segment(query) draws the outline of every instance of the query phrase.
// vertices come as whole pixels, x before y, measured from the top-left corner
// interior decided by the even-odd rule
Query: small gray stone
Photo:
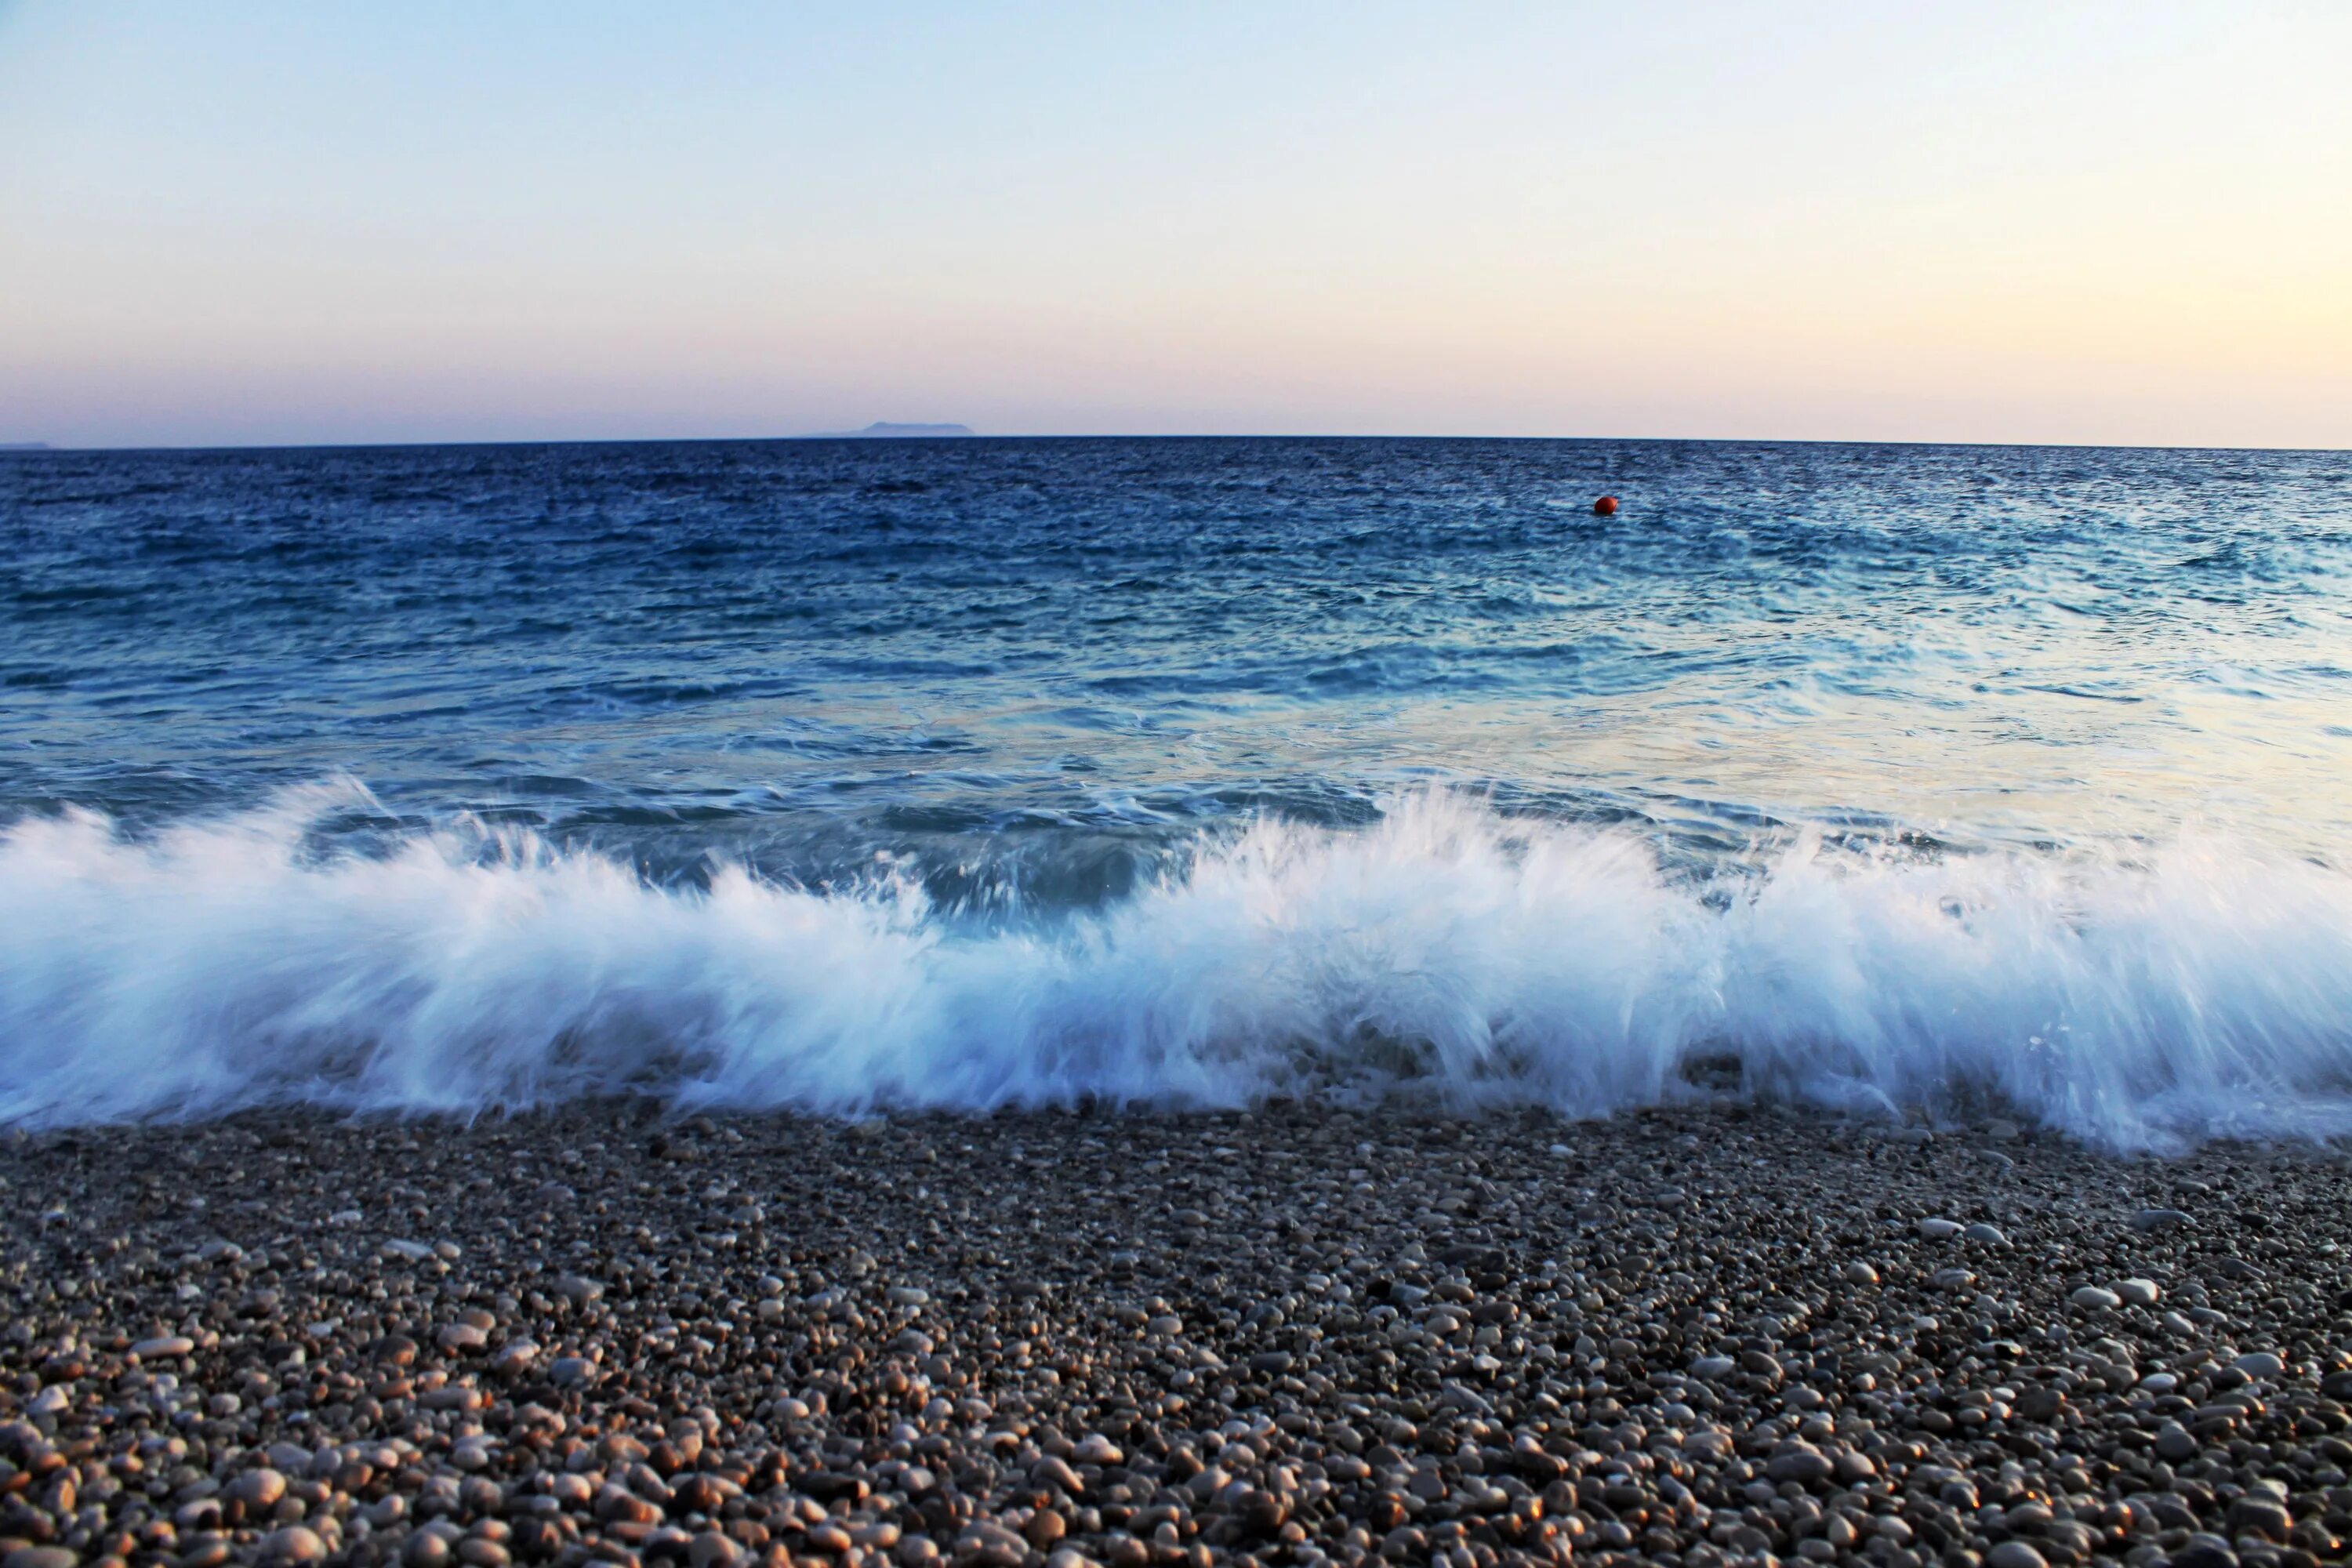
[[[1985,1556],[1986,1568],[2048,1568],[2047,1559],[2035,1548],[2021,1540],[2012,1539],[1995,1544]]]
[[[2251,1492],[2231,1501],[2228,1510],[2228,1522],[2232,1531],[2256,1534],[2274,1542],[2284,1542],[2294,1521],[2287,1508],[2273,1498]]]
[[[1800,1443],[1789,1446],[1767,1461],[1767,1475],[1773,1481],[1793,1481],[1803,1485],[1827,1479],[1835,1472],[1833,1462],[1818,1449],[1807,1444]]]
[[[556,1289],[575,1309],[584,1308],[599,1300],[604,1295],[605,1288],[602,1282],[587,1277],[577,1275],[565,1275],[557,1281]]]
[[[487,1335],[484,1330],[470,1323],[459,1322],[446,1326],[438,1335],[439,1347],[446,1353],[472,1353],[487,1348]]]
[[[292,1525],[277,1531],[265,1537],[261,1544],[261,1558],[266,1563],[289,1564],[322,1563],[329,1554],[325,1543],[318,1534],[305,1526]]]
[[[278,1469],[266,1467],[247,1471],[235,1478],[224,1491],[229,1500],[242,1504],[249,1514],[263,1512],[274,1507],[285,1495],[288,1484],[286,1477]]]
[[[5,1558],[0,1558],[0,1568],[78,1568],[80,1559],[71,1551],[59,1546],[22,1546],[6,1552]]]

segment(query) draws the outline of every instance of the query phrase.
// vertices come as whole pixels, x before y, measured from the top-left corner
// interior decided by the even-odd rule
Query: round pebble
[[[1061,1110],[968,1119],[662,1115],[624,1103],[562,1107],[474,1123],[356,1123],[289,1111],[0,1143],[0,1189],[24,1212],[75,1216],[19,1234],[20,1268],[0,1277],[0,1384],[19,1401],[0,1426],[13,1568],[68,1568],[30,1553],[122,1549],[143,1568],[345,1562],[419,1568],[607,1563],[1108,1568],[1549,1564],[1588,1559],[1917,1563],[2335,1560],[2352,1506],[2352,1286],[2329,1226],[2352,1198],[2352,1172],[2315,1152],[2218,1144],[2152,1164],[2116,1162],[2037,1131],[1997,1163],[1963,1137],[1899,1138],[1761,1103],[1676,1108],[1570,1128],[1542,1115],[1307,1104],[1185,1115]],[[2155,1184],[2206,1215],[2118,1226],[2105,1194]],[[209,1218],[150,1201],[160,1173]],[[2192,1239],[2233,1235],[2259,1266]]]

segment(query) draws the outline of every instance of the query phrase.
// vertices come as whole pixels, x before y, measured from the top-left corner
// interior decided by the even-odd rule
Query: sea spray
[[[405,837],[379,854],[316,847],[306,823],[350,799],[331,789],[293,793],[259,812],[134,837],[90,812],[22,817],[0,835],[0,1119],[46,1126],[306,1103],[366,1112],[478,1113],[594,1094],[648,1093],[680,1104],[836,1112],[1088,1102],[1230,1107],[1276,1095],[1361,1095],[1401,1085],[1472,1103],[1530,1102],[1584,1116],[1696,1094],[1694,1065],[1730,1060],[1749,1091],[1864,1110],[1988,1102],[2111,1148],[2161,1148],[2215,1135],[2320,1136],[2352,1131],[2352,876],[2212,838],[2088,851],[1939,853],[1798,837],[1703,875],[1668,872],[1643,836],[1508,816],[1460,794],[1405,795],[1364,829],[1312,828],[1273,818],[1198,842],[1179,868],[1111,908],[977,923],[935,907],[910,880],[813,891],[722,867],[701,888],[660,888],[608,857],[458,828]]]

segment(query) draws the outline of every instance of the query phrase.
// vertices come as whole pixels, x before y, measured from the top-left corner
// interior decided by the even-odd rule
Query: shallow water
[[[265,1100],[467,1109],[622,1086],[729,1103],[985,1105],[1076,1097],[1225,1102],[1413,1076],[1452,1091],[1596,1110],[1680,1093],[1694,1059],[1736,1058],[1756,1089],[1864,1106],[1986,1097],[2112,1144],[2352,1128],[2352,455],[1587,442],[1104,440],[723,444],[0,457],[0,1117],[47,1121],[220,1110]]]

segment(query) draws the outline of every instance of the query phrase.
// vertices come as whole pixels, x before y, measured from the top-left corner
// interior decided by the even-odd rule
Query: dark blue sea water
[[[838,1108],[1090,1098],[1216,1102],[1406,1083],[1593,1110],[1682,1093],[1696,1059],[1738,1061],[1751,1088],[1868,1107],[1989,1098],[2110,1142],[2337,1127],[2352,1074],[2352,455],[1692,443],[1223,439],[824,442],[0,456],[0,1117],[43,1120],[200,1111],[270,1100],[468,1109],[625,1086],[694,1100]]]

